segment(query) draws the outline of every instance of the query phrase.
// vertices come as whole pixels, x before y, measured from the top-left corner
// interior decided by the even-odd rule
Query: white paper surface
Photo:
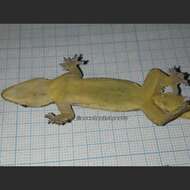
[[[108,112],[77,107],[73,107],[77,118],[81,118],[63,126],[48,125],[44,115],[49,112],[57,113],[57,108],[53,105],[42,108],[24,108],[0,99],[0,166],[10,165],[49,166],[57,165],[64,166],[68,165],[73,166],[98,166],[120,166],[118,165],[131,166],[138,165],[149,166],[154,165],[159,166],[190,165],[190,121],[186,120],[178,119],[170,123],[164,127],[159,127],[154,125],[146,118],[142,112],[128,112],[124,113]],[[72,56],[76,53],[83,53],[85,59],[89,59],[89,64],[81,67],[84,73],[84,77],[111,77],[131,80],[142,83],[148,71],[152,68],[157,67],[167,71],[168,68],[180,64],[183,71],[190,72],[190,25],[179,24],[111,24],[9,24],[0,24],[0,90],[18,82],[36,77],[53,78],[64,72],[59,65],[63,60],[63,56]],[[184,94],[190,96],[190,88],[183,87]],[[87,120],[91,117],[99,117],[99,120]],[[109,117],[116,118],[112,121],[103,119]]]

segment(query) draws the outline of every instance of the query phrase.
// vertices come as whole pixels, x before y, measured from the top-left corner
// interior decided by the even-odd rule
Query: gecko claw
[[[45,114],[45,118],[47,118],[55,116],[55,114],[51,112],[52,113]]]
[[[83,60],[83,54],[79,54],[78,58],[76,53],[75,55],[77,59],[77,61],[80,61],[83,65],[84,63],[84,65],[88,63],[89,60]]]
[[[82,61],[83,57],[83,54],[79,54],[78,58],[77,59],[78,61]]]
[[[177,72],[181,72],[181,66],[174,66],[174,70]]]

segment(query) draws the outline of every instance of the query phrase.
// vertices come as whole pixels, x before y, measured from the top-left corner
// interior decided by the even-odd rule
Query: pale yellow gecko
[[[144,83],[141,85],[132,81],[108,78],[84,78],[79,65],[87,62],[83,60],[82,55],[76,56],[69,58],[64,58],[64,63],[60,64],[68,72],[54,79],[37,78],[30,80],[28,80],[12,86],[2,91],[1,95],[5,100],[27,107],[37,107],[46,106],[50,104],[56,104],[61,114],[56,115],[53,113],[46,114],[45,117],[49,119],[48,123],[59,124],[57,125],[64,124],[73,120],[75,116],[72,106],[79,106],[118,112],[123,112],[135,110],[142,110],[149,119],[154,123],[158,125],[163,125],[179,117],[187,118],[190,119],[190,101],[179,93],[178,86],[181,83],[188,84],[187,75],[189,74],[181,72],[178,68],[171,69],[169,74],[159,69],[155,68],[151,70],[146,77]],[[172,92],[165,92],[163,88],[169,86],[173,89]]]

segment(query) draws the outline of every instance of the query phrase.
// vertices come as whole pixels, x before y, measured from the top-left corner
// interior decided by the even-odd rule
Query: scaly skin
[[[163,125],[179,117],[187,118],[190,119],[190,109],[189,100],[185,97],[179,94],[178,87],[180,83],[188,84],[187,73],[183,73],[177,68],[171,69],[169,74],[166,73],[159,69],[152,69],[148,74],[142,86],[139,84],[128,80],[124,80],[108,78],[87,78],[83,79],[83,74],[79,67],[80,64],[88,62],[82,60],[82,55],[78,56],[76,55],[72,58],[64,58],[64,63],[61,64],[68,72],[52,80],[40,78],[29,80],[12,86],[2,91],[1,95],[5,100],[27,107],[40,107],[55,103],[60,111],[60,115],[56,115],[53,113],[49,113],[44,116],[49,119],[48,123],[61,125],[71,121],[75,118],[75,115],[72,106],[79,106],[110,111],[122,112],[136,110],[142,110],[149,119],[154,123],[158,125]],[[164,93],[163,91],[166,86],[171,86],[173,90],[172,92]]]

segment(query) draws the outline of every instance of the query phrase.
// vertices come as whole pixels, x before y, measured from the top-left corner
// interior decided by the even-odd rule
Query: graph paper
[[[73,107],[75,112],[76,118],[70,123],[63,126],[49,125],[47,119],[43,116],[49,112],[57,113],[58,111],[55,105],[39,108],[24,108],[18,105],[0,99],[0,165],[3,166],[185,166],[190,166],[190,121],[183,119],[178,119],[169,123],[163,127],[158,127],[148,120],[141,111],[129,112],[108,112],[99,110],[77,107]],[[37,77],[54,78],[64,72],[59,65],[63,61],[63,57],[72,56],[75,54],[83,53],[85,59],[89,59],[89,64],[81,67],[84,73],[84,77],[106,77],[132,80],[141,84],[149,70],[155,67],[162,69],[166,71],[175,65],[181,65],[182,71],[190,72],[190,25],[186,24],[2,24],[0,27],[0,90],[19,82]],[[182,87],[185,95],[190,96],[190,87]],[[97,117],[100,119],[83,119]],[[102,119],[106,117],[111,119]]]

